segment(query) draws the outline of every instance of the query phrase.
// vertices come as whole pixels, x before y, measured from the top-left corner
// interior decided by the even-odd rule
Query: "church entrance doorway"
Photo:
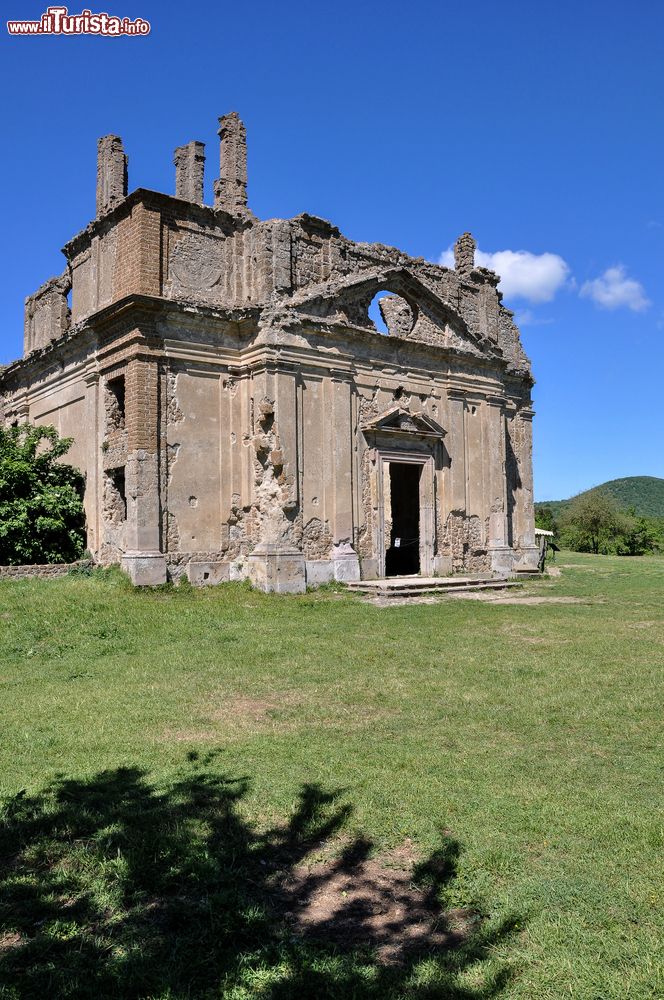
[[[420,482],[422,471],[422,464],[396,462],[392,461],[389,465],[391,524],[389,546],[386,551],[386,577],[416,574],[420,573]]]

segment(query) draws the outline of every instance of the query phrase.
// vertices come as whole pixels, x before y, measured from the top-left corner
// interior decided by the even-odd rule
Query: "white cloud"
[[[600,277],[585,282],[580,290],[581,297],[589,298],[601,307],[610,310],[625,307],[635,312],[643,311],[651,304],[646,295],[643,286],[636,280],[627,277],[626,268],[622,265],[617,265],[607,269]]]
[[[443,266],[449,268],[454,268],[454,253],[452,247],[448,247],[440,256],[438,263]]]
[[[518,310],[514,316],[516,324],[520,327],[550,325],[555,321],[551,318],[547,318],[538,316],[530,309]]]
[[[521,298],[533,303],[539,303],[551,301],[570,276],[570,268],[561,256],[548,252],[536,254],[523,250],[516,251],[504,250],[493,253],[487,253],[478,249],[475,256],[476,264],[496,272],[500,277],[499,289],[508,299]],[[454,256],[452,248],[448,248],[440,257],[439,263],[448,267],[454,267]]]

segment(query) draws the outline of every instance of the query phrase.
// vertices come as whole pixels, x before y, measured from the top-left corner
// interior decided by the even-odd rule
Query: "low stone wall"
[[[50,579],[65,576],[72,570],[92,568],[94,564],[92,560],[80,560],[69,564],[20,565],[0,566],[0,581],[34,578]]]

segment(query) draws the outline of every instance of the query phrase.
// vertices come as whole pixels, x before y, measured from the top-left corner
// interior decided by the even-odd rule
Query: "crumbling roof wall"
[[[385,289],[406,298],[423,315],[438,303],[444,306],[453,330],[457,325],[488,354],[502,354],[514,369],[527,374],[529,367],[510,313],[502,307],[495,274],[477,267],[463,272],[413,258],[390,246],[352,242],[326,221],[303,215],[290,220],[252,220],[149,192],[136,192],[117,214],[115,226],[108,216],[74,239],[65,249],[70,261],[74,291],[73,322],[79,322],[112,301],[132,293],[149,294],[195,306],[200,305],[230,310],[251,307],[296,309],[299,315],[372,329],[367,308],[376,291]],[[436,343],[436,321],[428,326],[423,320],[414,337]]]
[[[65,334],[70,325],[70,312],[67,297],[71,289],[70,273],[66,271],[60,276],[49,280],[32,295],[27,298],[25,304],[24,353],[27,354],[45,347]]]
[[[367,309],[375,293],[384,290],[402,297],[414,316],[409,330],[405,308],[389,333],[505,361],[513,374],[531,381],[529,362],[522,349],[512,314],[502,306],[497,275],[474,264],[475,242],[467,232],[455,245],[455,269],[446,268],[380,244],[355,243],[327,221],[305,214],[286,220],[257,220],[247,206],[246,135],[241,121],[235,113],[220,118],[220,178],[215,183],[215,206],[202,205],[204,145],[194,141],[175,150],[177,198],[140,189],[127,196],[127,159],[118,136],[103,136],[98,145],[97,217],[63,248],[69,266],[63,278],[53,279],[26,301],[25,355],[44,347],[85,324],[96,312],[133,294],[160,297],[193,306],[206,306],[227,310],[262,308],[262,323],[288,323],[289,317],[373,329]],[[71,318],[66,300],[70,283],[72,292]]]

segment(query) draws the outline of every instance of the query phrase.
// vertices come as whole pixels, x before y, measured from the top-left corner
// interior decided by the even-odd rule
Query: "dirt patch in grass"
[[[581,598],[569,596],[551,597],[533,595],[518,597],[519,596],[495,598],[495,603],[502,604],[527,605],[558,604],[584,604],[597,603]]]
[[[560,569],[577,569],[584,570],[588,572],[597,572],[597,569],[598,568],[584,564],[571,563],[573,564],[560,564]]]
[[[551,641],[547,638],[542,637],[526,636],[519,636],[519,642],[531,645],[548,645]]]
[[[388,598],[382,597],[362,596],[363,603],[368,603],[380,608],[410,605],[427,605],[438,604],[444,599],[446,595],[442,593],[437,595],[420,595],[400,598],[392,597]]]
[[[282,709],[301,703],[301,698],[294,692],[286,692],[270,698],[254,698],[247,696],[229,696],[219,695],[211,696],[199,709],[197,714],[201,722],[200,727],[195,725],[179,729],[168,728],[162,732],[160,738],[168,742],[218,742],[228,730],[253,730],[271,725],[280,729],[293,727],[291,720],[277,717],[274,713]]]
[[[471,910],[443,910],[433,889],[417,883],[417,859],[410,842],[406,841],[401,847],[370,858],[355,846],[355,856],[345,853],[340,858],[295,866],[283,881],[277,881],[277,898],[284,917],[295,936],[325,941],[344,951],[362,947],[375,949],[377,960],[383,964],[399,963],[415,953],[459,946],[467,938],[480,918]]]
[[[253,723],[265,721],[271,712],[280,707],[280,703],[275,700],[239,696],[230,699],[222,706],[210,713],[210,717],[216,721],[248,722]]]
[[[243,728],[251,728],[271,725],[280,729],[306,725],[312,721],[312,712],[315,713],[315,723],[317,727],[343,725],[354,728],[383,719],[396,713],[382,707],[351,703],[326,701],[317,708],[314,699],[304,697],[301,691],[276,692],[273,696],[258,698],[240,696],[228,698],[217,708],[210,710],[209,705],[202,711],[206,719]],[[282,713],[297,708],[301,709],[296,719]]]
[[[367,597],[364,601],[378,607],[394,607],[415,604],[437,604],[450,600],[473,600],[506,605],[572,604],[604,603],[600,600],[589,600],[584,598],[567,596],[542,596],[523,594],[505,594],[505,592],[487,591],[461,591],[457,592],[444,592],[433,595],[425,595],[399,598]],[[554,584],[541,584],[540,589],[551,588]]]
[[[241,726],[253,727],[257,725],[271,723],[279,721],[281,726],[283,720],[275,719],[273,713],[300,704],[302,700],[296,692],[284,692],[270,697],[252,697],[241,695],[214,699],[223,702],[210,710],[210,704],[206,708],[206,717],[212,721]]]
[[[342,727],[347,731],[359,729],[394,717],[399,714],[398,710],[370,705],[354,704],[332,704],[326,703],[316,721],[316,728],[325,728]]]
[[[587,599],[569,596],[541,596],[529,595],[497,596],[489,592],[479,592],[450,594],[450,598],[458,600],[474,600],[503,605],[531,605],[554,604],[581,604],[600,603],[596,600],[592,601]]]
[[[14,932],[4,932],[0,934],[0,955],[20,947],[24,944],[24,939],[21,934]]]
[[[219,739],[219,733],[215,731],[209,730],[188,729],[174,730],[169,728],[164,731],[162,735],[162,739],[167,742],[181,742],[185,743],[208,742],[213,742]]]
[[[547,636],[539,634],[535,628],[529,628],[527,624],[523,622],[517,623],[507,623],[501,627],[500,632],[511,639],[523,644],[538,645],[560,645],[569,643],[571,640],[567,638],[562,638],[557,635],[553,636]]]
[[[271,697],[257,698],[245,696],[229,697],[220,696],[212,697],[201,706],[192,720],[193,725],[180,728],[168,727],[160,733],[158,738],[163,741],[178,743],[200,743],[219,742],[229,735],[234,736],[260,731],[288,732],[315,724],[317,729],[342,728],[346,731],[361,729],[398,713],[387,708],[357,704],[341,704],[325,702],[317,708],[314,703],[306,701],[299,692],[284,692]],[[290,711],[300,708],[300,712]]]

